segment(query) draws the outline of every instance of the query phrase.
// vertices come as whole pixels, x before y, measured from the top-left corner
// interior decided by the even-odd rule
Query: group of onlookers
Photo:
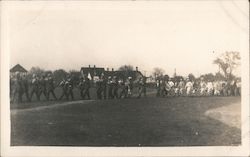
[[[241,94],[241,81],[238,79],[233,80],[229,81],[223,81],[211,80],[205,81],[203,77],[198,81],[193,81],[188,78],[185,80],[181,79],[178,81],[173,81],[173,78],[167,79],[158,79],[156,84],[157,90],[157,96],[209,96],[240,96]]]

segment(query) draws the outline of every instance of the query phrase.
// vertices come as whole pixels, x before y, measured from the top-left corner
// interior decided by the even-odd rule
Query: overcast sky
[[[184,75],[191,73],[197,75],[210,72],[214,73],[219,69],[212,63],[216,56],[225,51],[238,51],[242,53],[248,51],[245,40],[248,35],[248,1],[190,1],[186,2],[182,1],[137,2],[133,1],[113,2],[80,2],[68,3],[61,1],[60,3],[50,2],[34,3],[23,5],[11,5],[8,20],[10,52],[10,67],[19,63],[29,70],[33,66],[37,66],[49,70],[53,70],[61,68],[68,70],[72,69],[79,70],[82,66],[95,65],[99,67],[112,68],[117,69],[120,65],[129,64],[136,66],[144,73],[151,74],[153,67],[160,67],[166,71],[171,76],[176,68],[177,74]]]

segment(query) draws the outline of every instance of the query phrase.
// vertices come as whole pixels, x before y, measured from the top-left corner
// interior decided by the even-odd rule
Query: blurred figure
[[[117,98],[118,99],[119,98],[118,91],[119,87],[118,80],[117,76],[114,76],[112,81],[113,85],[113,98]]]
[[[174,96],[174,83],[172,78],[171,77],[167,83],[169,87],[168,90],[170,96]]]
[[[84,78],[82,77],[81,76],[79,82],[78,86],[80,90],[80,95],[83,100],[85,98],[83,98],[84,84]]]
[[[156,97],[159,97],[161,94],[161,83],[160,79],[157,79],[156,82],[156,88],[157,90]]]
[[[240,79],[237,79],[236,85],[237,91],[237,95],[240,96],[241,96],[241,83]]]
[[[200,88],[200,96],[205,96],[207,92],[207,86],[206,82],[205,82],[203,77],[201,77]]]
[[[25,94],[26,98],[26,99],[29,103],[31,101],[29,95],[29,82],[27,76],[28,75],[22,75],[21,84],[23,91],[22,90],[22,95]]]
[[[87,99],[91,99],[90,96],[90,90],[89,92],[91,84],[90,81],[90,79],[86,76],[85,75],[83,82],[84,90],[83,94],[83,98],[84,100],[87,95]]]
[[[220,96],[221,93],[220,92],[222,87],[221,86],[220,82],[219,81],[215,81],[213,85],[214,91],[214,95],[216,96]]]
[[[48,88],[47,91],[48,89],[47,96],[48,98],[46,99],[50,100],[50,94],[52,94],[52,95],[55,101],[56,99],[57,101],[57,98],[54,92],[55,87],[54,84],[54,80],[51,74],[49,72],[47,80],[48,84]]]
[[[108,99],[113,99],[114,95],[113,97],[113,83],[111,75],[110,77],[109,75],[107,84],[108,90]]]
[[[32,100],[33,95],[35,94],[37,98],[38,101],[40,101],[40,97],[39,84],[39,77],[35,74],[33,74],[31,82],[31,90],[30,99]]]
[[[179,95],[183,96],[185,92],[185,83],[181,77],[179,84],[178,83]]]
[[[189,96],[191,96],[193,88],[193,84],[189,79],[188,77],[186,80],[187,82],[185,86],[186,91],[186,95]]]
[[[68,88],[68,84],[66,84],[66,81],[63,77],[63,79],[59,84],[59,85],[62,89],[62,94],[59,99],[60,100],[61,100],[64,98],[62,97],[66,97],[67,101],[68,99],[68,92],[67,94]]]
[[[212,91],[214,91],[213,86],[213,84],[211,80],[209,80],[207,84],[207,94],[208,96],[212,96],[214,92]]]
[[[143,93],[144,97],[146,97],[146,77],[141,77],[139,80],[139,93],[138,98],[140,98]]]
[[[48,100],[47,91],[46,87],[47,79],[46,77],[45,79],[45,75],[42,75],[42,76],[39,81],[39,86],[40,90],[39,97],[41,97],[42,93],[47,100]]]
[[[74,100],[73,86],[73,81],[71,76],[69,74],[66,81],[66,85],[68,86],[68,92],[67,90],[68,96],[69,97],[71,97],[71,100]]]
[[[121,88],[121,90],[119,98],[126,98],[126,90],[125,81],[121,79],[121,80],[118,81],[119,85]]]

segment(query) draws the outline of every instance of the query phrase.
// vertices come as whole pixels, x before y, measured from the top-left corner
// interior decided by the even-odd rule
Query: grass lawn
[[[216,146],[241,145],[241,133],[240,129],[225,124],[204,114],[209,110],[237,103],[239,108],[241,103],[240,97],[183,97],[161,98],[147,97],[149,98],[135,99],[105,100],[84,101],[72,103],[56,107],[47,108],[42,110],[23,110],[19,112],[11,113],[11,145],[14,146],[102,146]]]

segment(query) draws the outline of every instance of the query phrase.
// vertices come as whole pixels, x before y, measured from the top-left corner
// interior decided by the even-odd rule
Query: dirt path
[[[23,109],[15,109],[11,110],[11,114],[15,114],[20,113],[32,111],[38,111],[51,108],[55,108],[59,107],[73,104],[78,103],[80,103],[85,104],[89,102],[93,101],[95,100],[79,100],[75,101],[71,101],[58,103],[46,106],[40,106],[31,108]]]
[[[240,102],[239,103],[235,103],[231,105],[218,108],[213,109],[205,112],[205,115],[210,117],[211,118],[221,121],[223,123],[232,127],[241,128],[241,113]]]

